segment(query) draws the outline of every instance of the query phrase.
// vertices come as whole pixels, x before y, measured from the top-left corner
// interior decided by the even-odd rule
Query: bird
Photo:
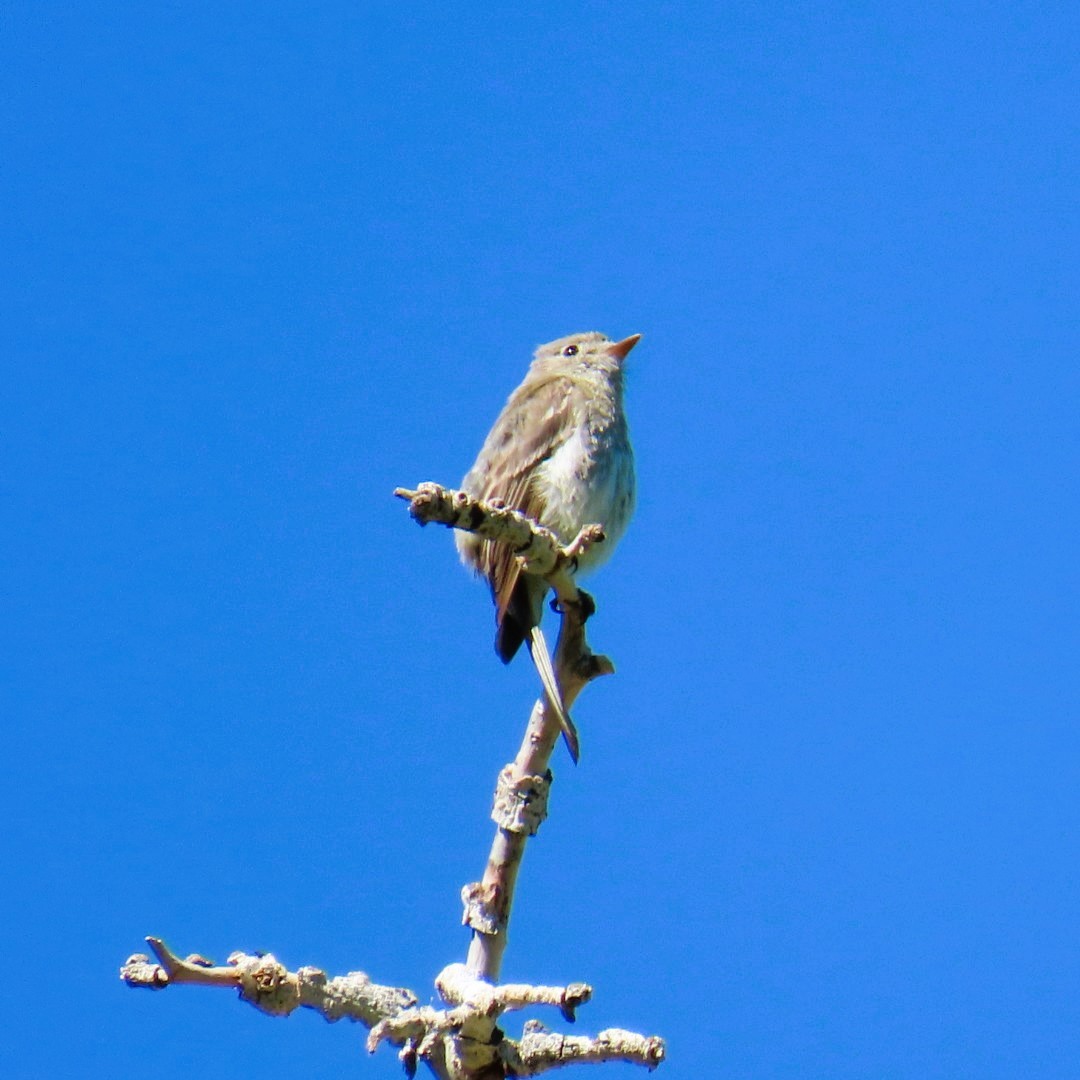
[[[606,538],[580,554],[575,572],[588,573],[607,560],[624,533],[636,506],[634,459],[624,409],[624,361],[641,337],[639,333],[615,342],[598,331],[571,334],[538,347],[525,378],[508,399],[460,486],[469,495],[487,501],[498,500],[553,531],[563,545],[569,544],[585,524],[601,524]],[[559,721],[572,759],[578,761],[578,735],[564,710],[540,624],[547,584],[539,575],[524,573],[514,552],[505,544],[485,540],[470,532],[456,531],[455,538],[461,561],[488,582],[496,610],[495,652],[507,664],[526,641]]]

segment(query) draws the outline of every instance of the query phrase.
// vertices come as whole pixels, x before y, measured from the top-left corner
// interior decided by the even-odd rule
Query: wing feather
[[[536,468],[555,453],[573,434],[574,417],[583,388],[573,380],[558,374],[527,378],[511,396],[492,428],[474,465],[463,481],[463,487],[472,494],[486,500],[496,499],[542,523],[543,509],[534,482]],[[520,573],[518,559],[506,545],[463,537],[462,554],[489,582],[496,605],[497,622],[500,626],[513,597]]]

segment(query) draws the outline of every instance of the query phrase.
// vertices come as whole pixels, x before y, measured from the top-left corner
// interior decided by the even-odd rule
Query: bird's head
[[[619,369],[626,357],[641,338],[639,333],[618,341],[613,341],[604,334],[593,331],[569,335],[541,346],[535,351],[535,366],[553,370],[568,369],[611,371]]]

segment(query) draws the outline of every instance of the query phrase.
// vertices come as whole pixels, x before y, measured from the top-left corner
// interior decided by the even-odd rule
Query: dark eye
[[[575,345],[567,345],[562,351],[562,355],[566,357],[572,357],[578,354],[578,347]]]

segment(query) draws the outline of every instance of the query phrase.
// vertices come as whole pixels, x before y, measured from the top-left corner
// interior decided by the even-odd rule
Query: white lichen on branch
[[[535,1076],[551,1069],[568,1065],[617,1061],[641,1065],[652,1071],[664,1060],[666,1049],[664,1041],[657,1036],[645,1036],[621,1029],[605,1029],[595,1036],[568,1036],[548,1031],[539,1021],[528,1021],[520,1041],[507,1040],[501,1055],[508,1077]]]
[[[121,977],[129,986],[159,990],[178,984],[230,987],[237,989],[242,1000],[271,1015],[284,1016],[301,1007],[313,1009],[330,1021],[348,1019],[371,1026],[387,1015],[399,1012],[416,1004],[416,996],[407,990],[374,983],[364,972],[353,972],[331,979],[319,968],[308,966],[291,972],[271,954],[252,955],[234,951],[224,966],[215,966],[201,956],[177,957],[160,938],[148,937],[147,941],[159,961],[155,965],[144,953],[131,956],[121,970]]]
[[[497,1024],[504,1013],[538,1007],[555,1008],[569,1022],[593,994],[587,983],[573,983],[563,987],[498,983],[517,875],[527,840],[545,820],[552,778],[548,763],[561,728],[544,697],[535,703],[517,757],[501,772],[491,815],[497,828],[482,880],[464,887],[465,922],[474,932],[466,964],[449,964],[438,976],[435,983],[446,1007],[419,1006],[417,995],[407,989],[377,984],[361,971],[331,978],[321,969],[309,966],[290,971],[271,954],[233,953],[221,967],[195,954],[182,959],[155,936],[146,939],[158,962],[141,953],[130,957],[119,973],[128,986],[159,990],[183,984],[237,989],[240,998],[269,1015],[284,1016],[301,1007],[316,1011],[329,1021],[352,1020],[370,1028],[366,1046],[371,1053],[384,1041],[399,1047],[398,1057],[410,1078],[423,1062],[439,1080],[489,1080],[536,1075],[571,1064],[622,1061],[653,1069],[665,1059],[663,1039],[610,1028],[594,1036],[568,1036],[550,1031],[534,1019],[526,1022],[520,1039],[509,1038]],[[604,535],[599,526],[586,526],[569,546],[562,546],[554,533],[516,511],[428,482],[414,490],[396,488],[395,495],[409,500],[411,515],[422,524],[437,522],[513,546],[526,572],[543,575],[554,590],[562,620],[554,660],[555,675],[567,708],[590,681],[615,669],[608,658],[590,652],[584,626],[593,611],[592,600],[573,584],[574,560]]]
[[[233,953],[221,967],[196,954],[182,960],[157,937],[146,938],[159,962],[155,963],[145,954],[132,955],[121,969],[121,978],[130,986],[158,990],[185,984],[237,989],[242,1000],[270,1015],[285,1016],[301,1006],[320,1013],[327,1021],[349,1019],[371,1028],[365,1046],[373,1053],[383,1041],[399,1046],[399,1057],[411,1077],[421,1061],[443,1080],[472,1080],[479,1077],[533,1075],[573,1062],[619,1060],[655,1067],[665,1056],[662,1040],[608,1030],[595,1037],[553,1035],[535,1022],[527,1023],[521,1040],[508,1039],[497,1025],[503,1013],[539,1006],[553,1007],[572,1022],[579,1007],[589,1001],[593,990],[582,982],[560,987],[519,984],[493,985],[475,977],[464,964],[448,965],[436,979],[436,986],[448,1008],[417,1005],[416,995],[406,989],[376,984],[362,971],[330,978],[320,969],[308,966],[291,971],[270,954]]]

